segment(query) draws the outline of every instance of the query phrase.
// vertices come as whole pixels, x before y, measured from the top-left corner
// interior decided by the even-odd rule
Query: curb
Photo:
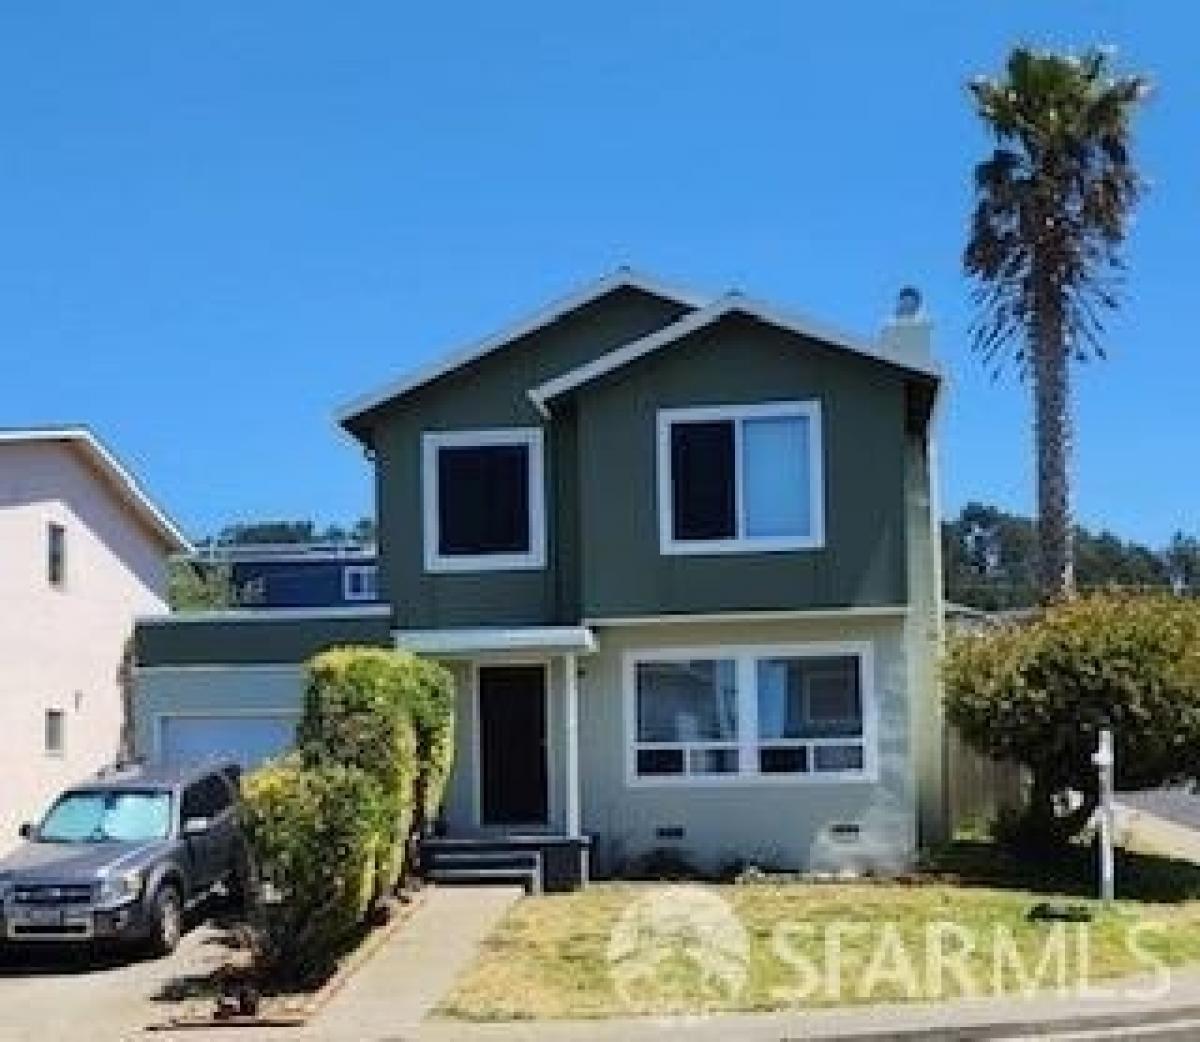
[[[1056,1033],[1140,1027],[1159,1025],[1168,1026],[1177,1020],[1200,1019],[1200,1005],[1190,1004],[1166,1009],[1162,1008],[1137,1012],[1098,1014],[1089,1016],[1069,1015],[1029,1021],[998,1022],[994,1023],[861,1032],[793,1035],[785,1032],[779,1042],[982,1042],[1019,1037],[1051,1035]]]

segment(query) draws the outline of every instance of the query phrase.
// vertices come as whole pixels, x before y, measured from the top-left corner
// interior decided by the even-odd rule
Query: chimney
[[[893,315],[883,327],[881,341],[883,348],[902,361],[907,359],[924,363],[932,363],[932,324],[924,309],[920,291],[912,286],[904,286],[898,293]]]

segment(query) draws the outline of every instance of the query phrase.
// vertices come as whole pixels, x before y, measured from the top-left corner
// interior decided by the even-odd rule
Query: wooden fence
[[[947,734],[947,791],[949,819],[952,832],[967,827],[990,824],[1001,808],[1021,806],[1024,781],[1021,769],[1016,765],[999,763],[979,754],[969,747],[953,727],[949,727]]]

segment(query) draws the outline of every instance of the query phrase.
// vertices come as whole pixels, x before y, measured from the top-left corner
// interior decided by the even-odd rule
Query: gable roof
[[[335,412],[337,422],[352,433],[356,420],[374,409],[467,365],[521,338],[541,330],[567,315],[620,289],[635,289],[692,308],[700,308],[709,300],[624,266],[559,298],[491,335],[438,359],[344,405]]]
[[[0,429],[0,445],[13,444],[60,443],[77,451],[153,534],[157,536],[170,552],[191,552],[194,548],[178,527],[141,487],[131,473],[99,440],[88,428],[80,426],[13,429]]]
[[[882,342],[872,343],[838,331],[806,317],[792,313],[734,291],[726,294],[663,328],[613,350],[530,389],[527,394],[539,411],[546,415],[551,400],[639,359],[676,343],[691,334],[714,324],[730,315],[744,315],[764,323],[909,372],[936,382],[941,379],[941,369],[930,359],[901,355]]]

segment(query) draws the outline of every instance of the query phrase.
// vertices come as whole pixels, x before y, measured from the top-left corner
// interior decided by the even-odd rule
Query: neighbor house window
[[[60,587],[65,584],[66,574],[66,531],[64,526],[56,523],[50,523],[47,527],[47,577],[50,585]]]
[[[626,660],[630,782],[645,783],[703,777],[705,781],[863,779],[874,774],[874,711],[872,694],[870,644],[772,647],[748,646],[632,652]]]
[[[484,431],[431,432],[423,435],[423,502],[425,567],[429,571],[476,571],[492,569],[531,569],[545,566],[545,533],[543,439],[539,428],[513,428]]]
[[[373,601],[377,599],[377,565],[351,565],[345,567],[343,571],[343,587],[344,599],[348,601]]]
[[[822,546],[824,538],[824,505],[820,403],[807,401],[661,410],[658,415],[658,446],[660,545],[664,554],[799,550]]]
[[[45,714],[44,735],[45,751],[47,755],[60,756],[65,752],[65,713],[59,709],[48,709]]]

